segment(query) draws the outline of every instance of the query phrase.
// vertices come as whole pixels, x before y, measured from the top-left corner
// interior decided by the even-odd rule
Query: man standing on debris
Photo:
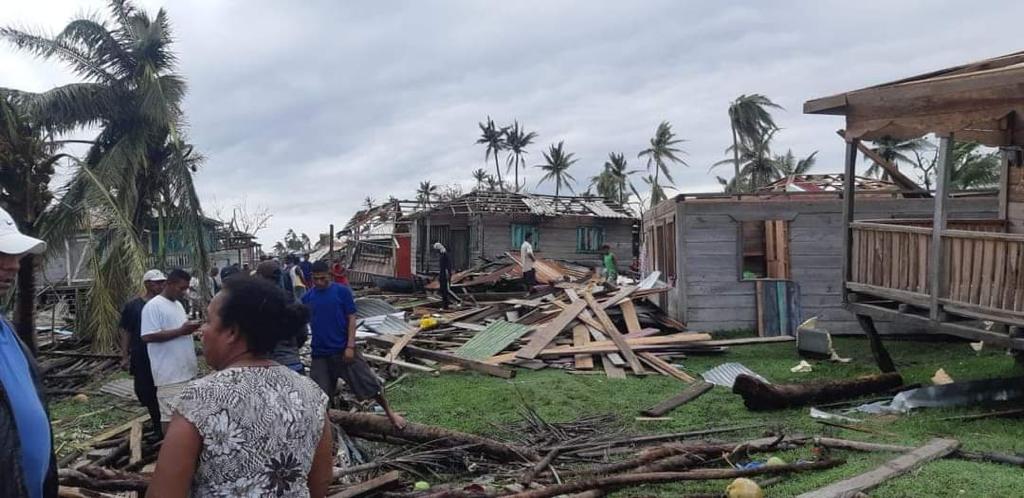
[[[402,430],[406,424],[405,420],[393,411],[384,395],[382,384],[356,348],[356,308],[352,292],[349,288],[332,282],[327,262],[319,261],[312,265],[313,287],[303,296],[302,301],[311,311],[310,324],[312,332],[312,362],[310,375],[333,402],[338,379],[343,379],[359,401],[374,399],[379,403],[394,426]]]
[[[141,339],[141,323],[142,311],[147,302],[162,292],[167,278],[160,270],[152,269],[143,274],[144,295],[136,298],[125,305],[121,312],[119,327],[122,335],[122,365],[128,367],[134,381],[134,392],[139,402],[148,410],[153,434],[158,438],[162,438],[161,419],[156,386],[155,386],[146,344]]]
[[[45,391],[33,356],[0,313],[0,449],[0,496],[37,498],[58,496],[58,486],[51,428],[46,408]],[[0,298],[4,297],[11,289],[20,268],[20,259],[27,254],[42,254],[47,247],[43,241],[21,234],[10,215],[0,208]]]
[[[535,259],[532,241],[532,232],[526,232],[523,242],[520,249],[520,259],[524,281],[527,288],[528,293],[532,287],[536,285],[536,275],[534,267]]]
[[[184,299],[189,286],[190,275],[182,269],[175,269],[168,274],[163,292],[147,302],[142,311],[141,326],[141,338],[147,345],[154,382],[157,388],[157,396],[164,432],[172,416],[174,402],[185,385],[198,375],[197,360],[192,335],[202,323],[198,321],[190,321],[180,300]]]
[[[442,301],[441,309],[447,309],[449,305],[451,291],[450,287],[451,271],[451,263],[450,258],[443,244],[437,242],[432,246],[439,254],[439,271],[438,275],[439,291]]]

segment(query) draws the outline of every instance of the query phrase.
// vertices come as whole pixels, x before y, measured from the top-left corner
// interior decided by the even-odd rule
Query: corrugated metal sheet
[[[543,216],[556,216],[558,213],[553,203],[546,199],[533,197],[523,197],[521,200],[530,210],[532,214]]]
[[[133,379],[129,378],[124,379],[120,379],[109,382],[101,387],[99,391],[103,393],[114,395],[123,398],[134,400],[136,399],[134,388]]]
[[[454,352],[455,355],[464,358],[478,360],[484,360],[502,351],[513,342],[524,335],[531,328],[525,325],[498,320],[489,325],[483,330],[479,332]]]
[[[592,201],[581,201],[595,216],[603,218],[630,218],[629,215],[616,211],[603,202],[598,200],[596,201],[590,200]]]
[[[743,374],[752,376],[766,383],[770,383],[769,381],[740,363],[727,363],[714,367],[701,375],[707,382],[720,386],[726,387],[731,389],[738,375]]]
[[[359,298],[354,301],[357,309],[356,316],[361,319],[376,316],[393,314],[400,311],[385,301],[375,298]]]
[[[391,315],[387,315],[382,320],[378,321],[371,319],[364,320],[363,325],[375,332],[379,334],[394,335],[404,335],[413,330],[404,320]]]

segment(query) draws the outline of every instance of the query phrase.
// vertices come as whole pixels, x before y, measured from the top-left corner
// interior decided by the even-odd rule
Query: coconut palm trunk
[[[734,188],[739,188],[740,170],[739,145],[738,140],[738,136],[734,120],[731,120],[731,126],[733,142],[734,168]]]
[[[504,184],[502,180],[498,158],[497,153],[494,153],[494,158],[497,176],[497,178],[501,191],[505,192]]]
[[[34,355],[37,351],[37,345],[35,329],[35,308],[36,276],[35,272],[38,259],[35,255],[29,254],[22,258],[20,267],[17,276],[17,295],[14,318],[15,332]],[[34,230],[31,222],[25,222],[24,227],[24,233],[34,235]]]

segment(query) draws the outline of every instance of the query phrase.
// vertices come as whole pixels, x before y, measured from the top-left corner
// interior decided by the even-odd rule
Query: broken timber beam
[[[879,467],[859,475],[798,496],[797,498],[849,498],[874,488],[889,479],[902,475],[927,462],[944,457],[956,451],[960,444],[957,440],[936,438],[932,440],[927,444],[887,462]]]
[[[670,412],[676,408],[697,398],[704,394],[713,388],[713,384],[702,381],[689,386],[679,394],[661,402],[656,405],[641,412],[642,414],[652,417],[660,417]]]
[[[542,328],[534,332],[529,343],[518,351],[515,356],[521,359],[533,359],[560,333],[583,311],[586,306],[586,302],[578,302],[569,305],[556,317],[543,326]]]
[[[589,290],[584,293],[584,300],[600,323],[605,332],[611,339],[619,349],[630,368],[636,374],[643,374],[644,370],[640,362],[627,341],[618,330],[600,305],[596,302]]]
[[[427,359],[443,363],[454,364],[485,374],[507,379],[515,377],[515,371],[501,366],[459,357],[449,353],[411,346],[404,347],[403,354],[419,358]],[[377,344],[388,345],[393,344],[394,339],[388,338],[384,336],[371,336],[366,339]]]
[[[392,471],[374,478],[348,487],[336,493],[329,495],[329,498],[354,498],[368,493],[380,491],[384,488],[387,488],[396,485],[401,479],[401,471]]]

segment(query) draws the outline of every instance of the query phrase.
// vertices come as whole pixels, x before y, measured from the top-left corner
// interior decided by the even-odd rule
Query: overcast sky
[[[1024,15],[1024,2],[904,1],[708,2],[684,1],[408,1],[404,2],[145,0],[138,3],[153,13],[164,6],[173,24],[181,72],[191,84],[185,103],[190,138],[208,159],[196,183],[208,212],[216,205],[227,211],[243,198],[273,210],[272,224],[260,237],[268,247],[290,227],[315,237],[332,223],[342,226],[365,199],[412,198],[419,181],[470,186],[473,169],[486,167],[477,124],[489,115],[502,125],[516,120],[540,134],[527,159],[530,166],[542,162],[541,150],[560,140],[579,160],[572,170],[581,192],[612,151],[625,153],[633,168],[644,166],[637,158],[660,121],[667,120],[683,140],[689,167],[675,166],[676,185],[683,192],[719,191],[709,166],[722,158],[731,138],[726,111],[729,102],[742,93],[763,93],[786,109],[774,113],[782,130],[776,135],[775,152],[791,148],[800,157],[819,150],[817,173],[842,171],[841,117],[801,115],[804,100],[1022,49],[1010,35]],[[106,12],[101,0],[3,0],[0,24],[33,27],[56,32],[80,12]],[[0,86],[39,91],[75,80],[56,63],[37,60],[0,44]],[[530,167],[527,186],[535,190],[540,175]],[[730,177],[730,167],[715,172]]]

